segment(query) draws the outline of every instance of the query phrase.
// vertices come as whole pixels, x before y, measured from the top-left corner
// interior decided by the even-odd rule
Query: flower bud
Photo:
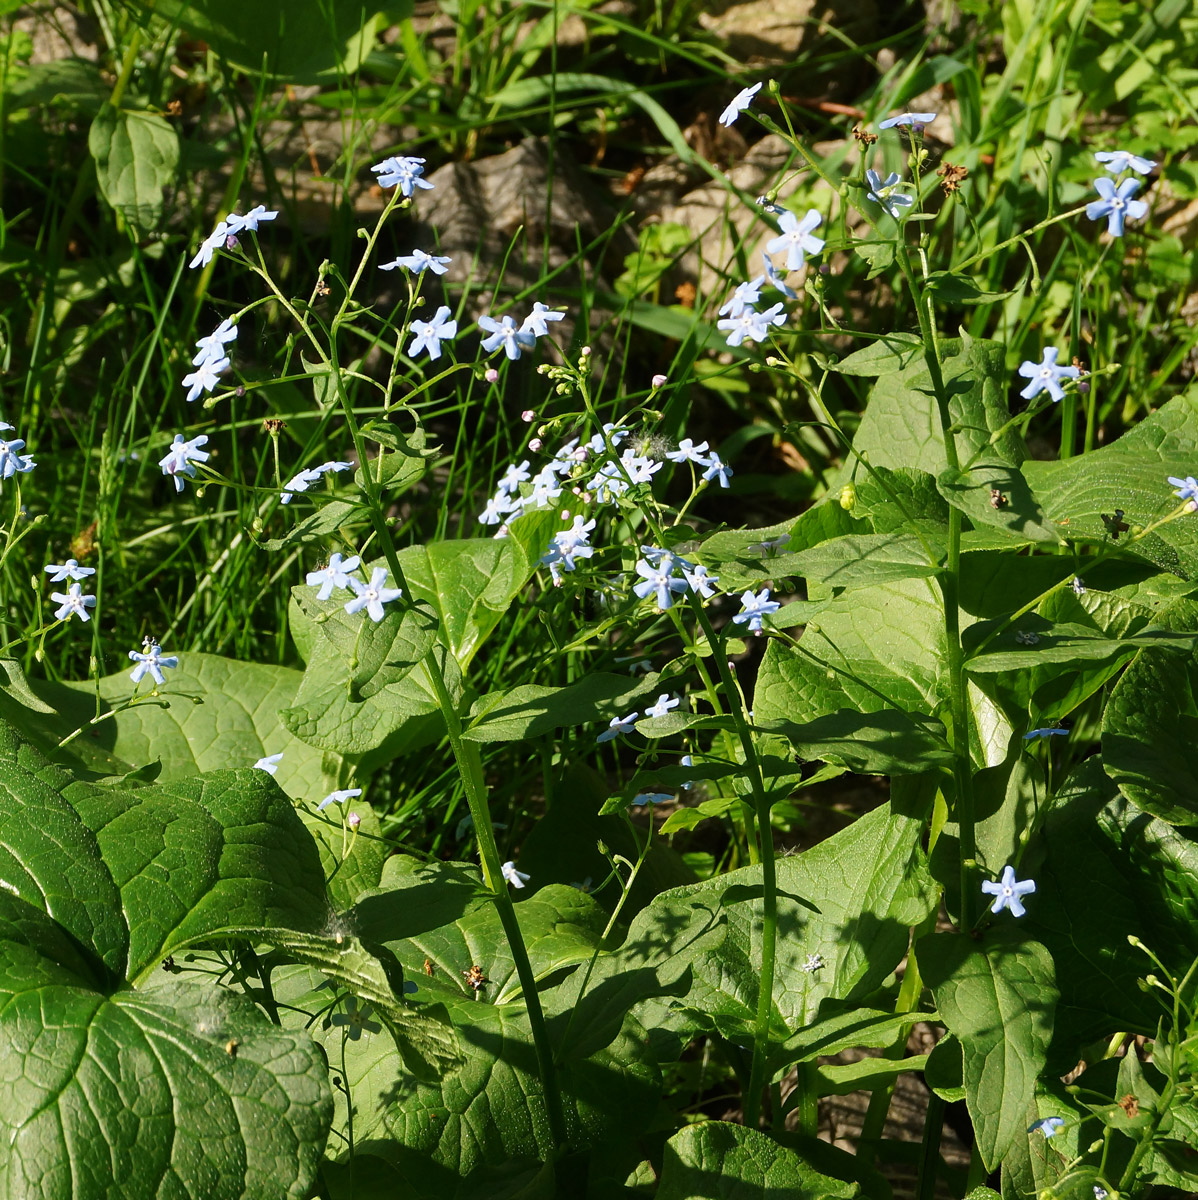
[[[529,443],[528,447],[531,452],[539,452],[542,448],[543,444],[541,438],[533,438]]]
[[[667,382],[667,376],[663,374],[655,374],[652,378],[651,383],[653,388],[657,389],[663,387]]]
[[[348,816],[347,821],[348,824],[351,829],[356,831],[359,827],[361,823],[361,816],[355,811],[351,811]]]
[[[499,373],[497,369],[492,367],[487,369],[484,375],[485,381],[489,383],[496,383],[499,377]]]
[[[534,410],[528,409],[521,412],[521,419],[526,423],[531,423],[535,418]]]

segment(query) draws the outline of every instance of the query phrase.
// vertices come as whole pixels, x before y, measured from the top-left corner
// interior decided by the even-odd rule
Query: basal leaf
[[[179,160],[179,140],[175,129],[162,117],[146,112],[116,109],[105,102],[90,127],[88,145],[96,166],[97,183],[106,200],[140,236],[156,229],[160,222],[164,207],[164,190],[173,184]]]

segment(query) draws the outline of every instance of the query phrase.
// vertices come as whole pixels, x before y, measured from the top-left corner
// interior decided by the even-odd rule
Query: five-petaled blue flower
[[[1147,213],[1148,207],[1145,201],[1131,199],[1142,185],[1141,179],[1127,178],[1117,186],[1111,178],[1104,176],[1094,180],[1093,184],[1101,198],[1086,205],[1086,216],[1092,220],[1099,220],[1105,215],[1108,219],[1108,234],[1113,237],[1122,237],[1125,219],[1139,219]]]
[[[513,861],[507,861],[501,865],[501,873],[505,881],[517,889],[522,889],[527,881],[532,877],[528,874],[517,870]]]
[[[356,593],[355,598],[345,603],[344,609],[347,614],[354,614],[365,608],[370,619],[377,623],[384,619],[384,605],[400,598],[403,594],[402,589],[385,587],[388,574],[387,568],[375,567],[369,582],[365,583],[351,577],[348,582],[352,590]]]
[[[378,184],[386,189],[398,185],[404,197],[411,198],[415,188],[431,189],[434,185],[423,178],[425,158],[392,156],[371,167],[372,171],[378,175]]]
[[[1031,380],[1019,394],[1025,399],[1031,399],[1044,390],[1048,390],[1053,401],[1058,402],[1064,398],[1064,392],[1060,385],[1060,379],[1077,379],[1081,371],[1075,366],[1058,366],[1057,361],[1060,351],[1055,347],[1047,347],[1044,351],[1042,362],[1038,364],[1030,360],[1025,360],[1018,369],[1019,376]]]
[[[130,679],[136,686],[147,673],[151,674],[155,684],[163,684],[165,680],[163,668],[176,669],[179,661],[176,655],[163,656],[159,644],[151,639],[143,645],[144,653],[128,651],[129,658],[137,664],[130,673]]]
[[[763,616],[779,611],[781,604],[770,599],[770,589],[764,588],[759,594],[747,589],[741,596],[742,611],[733,617],[733,622],[741,624],[747,623],[749,632],[761,633]]]
[[[360,797],[362,794],[362,788],[351,788],[349,789],[336,790],[328,794],[317,806],[318,811],[322,811],[329,805],[333,803],[343,804],[349,799]]]
[[[1031,730],[1024,735],[1024,740],[1047,739],[1053,736],[1068,736],[1069,730],[1065,728],[1057,727],[1045,727]]]
[[[658,718],[669,715],[670,710],[679,706],[681,700],[676,697],[671,699],[668,693],[662,693],[658,697],[656,702],[645,710],[645,717]]]
[[[721,487],[730,488],[730,478],[734,473],[731,467],[722,461],[718,453],[712,452],[705,465],[705,469],[702,473],[702,479],[707,482],[718,478]]]
[[[401,267],[415,274],[419,274],[428,269],[438,275],[445,275],[448,269],[447,265],[453,261],[450,257],[431,255],[419,249],[414,249],[410,255],[398,257],[389,263],[379,265],[380,270],[392,270]]]
[[[548,335],[548,322],[556,322],[562,320],[565,316],[564,312],[552,309],[538,300],[534,305],[533,311],[526,316],[520,327],[520,333],[531,333],[535,338]]]
[[[878,129],[883,130],[899,126],[923,126],[928,124],[937,117],[935,112],[919,113],[905,112],[879,122]]]
[[[43,570],[51,576],[49,582],[54,583],[63,582],[68,579],[75,581],[81,581],[96,573],[96,569],[89,567],[81,567],[74,558],[69,558],[62,564],[47,564]]]
[[[769,253],[763,250],[762,255],[765,275],[770,285],[790,299],[798,298],[798,293],[786,283],[781,273],[777,270]]]
[[[1186,478],[1168,477],[1166,481],[1176,489],[1174,494],[1180,499],[1198,505],[1198,480],[1191,476]]]
[[[1021,898],[1036,891],[1036,885],[1033,880],[1017,881],[1013,867],[1006,865],[998,882],[984,881],[981,885],[982,892],[997,897],[989,910],[996,915],[1006,906],[1015,918],[1022,917],[1026,911]]]
[[[334,589],[348,590],[351,585],[350,573],[356,571],[360,565],[360,556],[354,555],[343,561],[340,552],[335,552],[330,555],[329,564],[324,568],[306,574],[306,585],[319,588],[316,599],[322,601],[329,599]]]
[[[884,182],[877,172],[871,168],[866,173],[869,188],[868,197],[881,205],[884,210],[893,218],[900,219],[902,214],[900,209],[914,205],[914,198],[897,189],[901,179],[897,172],[891,172]]]
[[[1106,170],[1116,177],[1129,169],[1141,175],[1146,175],[1156,167],[1156,162],[1123,150],[1117,150],[1112,152],[1098,152],[1094,156],[1099,163],[1104,165]]]
[[[747,309],[751,309],[760,300],[760,291],[766,280],[765,274],[737,285],[732,295],[718,311],[719,316],[739,317]]]
[[[760,82],[738,92],[722,112],[718,120],[720,124],[726,127],[730,127],[741,113],[748,108],[762,84]]]
[[[1037,1131],[1043,1132],[1045,1138],[1052,1138],[1065,1124],[1065,1120],[1058,1116],[1050,1116],[1033,1122],[1027,1129],[1028,1134]]]
[[[408,348],[408,355],[413,358],[423,350],[427,350],[430,360],[437,360],[441,354],[440,341],[455,338],[457,331],[457,321],[450,318],[450,308],[443,305],[438,308],[431,321],[416,319],[411,322],[410,330],[415,336]]]
[[[478,319],[478,326],[491,334],[482,341],[482,349],[489,354],[502,347],[508,358],[513,361],[519,358],[523,350],[529,350],[534,347],[536,339],[534,334],[517,327],[512,316],[504,316],[501,322],[485,314]]]
[[[634,711],[627,716],[612,718],[609,723],[609,728],[596,737],[597,744],[613,740],[619,736],[632,732],[634,728],[639,715],[639,711]]]
[[[78,615],[84,623],[91,619],[88,609],[95,607],[97,601],[95,596],[82,594],[80,583],[70,583],[67,594],[59,593],[51,593],[51,599],[59,603],[60,607],[56,610],[55,615],[58,620],[68,620],[74,615]]]
[[[285,486],[281,494],[281,504],[288,504],[296,492],[306,492],[311,484],[316,482],[325,474],[329,472],[341,473],[341,471],[353,469],[353,462],[329,461],[314,467],[303,469],[290,479]]]
[[[6,480],[12,478],[14,474],[32,471],[36,465],[30,455],[23,455],[19,453],[25,446],[25,441],[21,439],[13,439],[6,441],[0,438],[0,478]],[[0,422],[0,426],[5,430],[12,430],[13,426]]]
[[[211,453],[200,449],[208,440],[207,435],[200,435],[188,441],[184,439],[182,434],[176,434],[167,454],[158,463],[164,475],[172,476],[177,493],[183,491],[184,486],[182,476],[194,479],[196,475],[195,462],[207,462]]]
[[[667,553],[661,555],[656,565],[645,559],[637,560],[636,570],[643,580],[633,586],[633,591],[641,599],[647,599],[651,594],[655,596],[657,607],[661,610],[667,610],[673,606],[674,594],[685,592],[688,586],[685,578],[673,574],[679,562],[674,556]]]
[[[800,221],[791,211],[784,211],[779,220],[781,234],[767,243],[766,250],[770,255],[784,249],[787,253],[786,265],[788,270],[798,270],[803,266],[805,254],[819,254],[825,246],[825,241],[813,235],[812,231],[822,223],[822,215],[818,210],[810,209]]]

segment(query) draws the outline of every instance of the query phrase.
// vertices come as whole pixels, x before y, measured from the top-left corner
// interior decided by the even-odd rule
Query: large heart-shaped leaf
[[[0,1078],[6,1082],[0,1122],[6,1153],[0,1169],[0,1194],[61,1198],[100,1193],[118,1196],[245,1197],[304,1196],[313,1181],[331,1115],[331,1097],[324,1060],[305,1033],[282,1033],[235,996],[207,985],[179,983],[142,992],[128,986],[146,980],[165,956],[201,942],[241,935],[269,941],[271,929],[316,930],[328,919],[319,854],[289,800],[263,771],[228,771],[132,789],[81,782],[49,763],[6,726],[0,726]]]
[[[96,178],[104,198],[141,236],[154,231],[160,222],[164,206],[164,190],[173,184],[179,160],[179,138],[174,128],[162,117],[146,112],[116,109],[105,102],[96,116],[89,132],[89,147],[96,166]]]

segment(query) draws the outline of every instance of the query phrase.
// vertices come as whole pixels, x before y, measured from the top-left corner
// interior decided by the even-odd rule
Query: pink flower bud
[[[530,440],[528,448],[532,452],[539,452],[542,448],[542,440],[539,438],[534,438]]]
[[[487,369],[484,376],[486,382],[491,383],[497,382],[499,375],[498,370],[492,367]]]
[[[347,823],[352,830],[357,830],[361,823],[361,816],[355,811],[351,811],[347,819]]]
[[[664,386],[667,382],[667,376],[663,374],[655,374],[652,378],[652,387],[656,389]]]
[[[531,423],[535,418],[535,414],[533,410],[524,410],[521,414],[521,419],[527,423]]]

